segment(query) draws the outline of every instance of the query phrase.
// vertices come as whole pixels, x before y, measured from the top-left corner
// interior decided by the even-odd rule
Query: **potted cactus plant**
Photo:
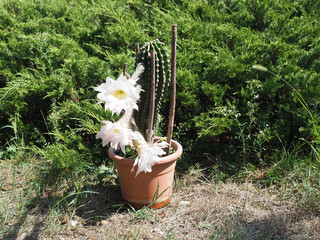
[[[121,118],[117,122],[103,121],[104,124],[96,137],[102,139],[102,145],[104,146],[110,143],[108,154],[111,159],[115,161],[116,168],[120,183],[121,192],[124,199],[137,209],[147,206],[151,206],[154,208],[160,208],[166,206],[171,200],[174,173],[176,161],[182,154],[182,148],[180,144],[172,139],[172,134],[175,106],[176,45],[177,33],[177,25],[172,25],[172,53],[171,62],[164,44],[157,39],[147,43],[141,48],[137,44],[135,70],[130,76],[126,72],[126,64],[123,72],[117,80],[107,78],[106,82],[95,88],[99,92],[98,97],[101,103],[105,103],[105,109],[108,109],[117,114],[121,114]],[[154,136],[154,131],[159,121],[159,112],[163,96],[170,84],[171,79],[171,94],[168,133],[166,138]],[[137,154],[132,159],[125,156],[120,156],[119,151],[122,151],[125,155],[125,148],[128,144]]]

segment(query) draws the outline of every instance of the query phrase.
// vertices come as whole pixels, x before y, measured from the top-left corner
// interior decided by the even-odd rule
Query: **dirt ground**
[[[271,189],[261,189],[251,183],[245,183],[237,184],[233,182],[215,183],[209,181],[204,178],[195,178],[188,175],[177,180],[175,186],[171,203],[164,208],[156,210],[145,209],[137,211],[131,209],[128,205],[123,203],[118,185],[100,186],[93,186],[92,190],[99,194],[87,194],[77,209],[61,203],[62,209],[53,204],[48,196],[35,200],[31,204],[27,204],[24,211],[16,209],[10,213],[18,216],[5,222],[9,230],[1,239],[16,239],[20,240],[31,239],[86,239],[90,240],[105,239],[300,239],[320,239],[320,225],[319,214],[310,212],[304,209],[290,197],[281,190]],[[16,184],[14,189],[2,188],[0,194],[2,219],[4,219],[5,212],[3,207],[5,202],[12,198],[7,205],[7,209],[13,208],[13,204],[18,204],[13,196],[17,196],[22,188]],[[9,175],[6,181],[11,181]]]
[[[281,198],[281,194],[267,190],[256,189],[252,184],[247,183],[239,185],[232,183],[225,183],[217,185],[204,182],[199,182],[176,190],[169,206],[159,210],[154,210],[149,213],[134,213],[119,209],[109,213],[107,218],[85,228],[81,227],[75,228],[65,236],[61,235],[61,239],[70,237],[69,233],[74,232],[71,238],[84,239],[196,239],[320,239],[320,222],[318,216],[301,210],[295,203]]]

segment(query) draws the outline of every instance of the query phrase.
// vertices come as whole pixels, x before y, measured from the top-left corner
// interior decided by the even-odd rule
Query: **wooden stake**
[[[172,43],[171,64],[171,89],[170,104],[169,119],[167,137],[167,141],[169,145],[168,149],[167,154],[170,154],[172,136],[173,134],[173,129],[175,113],[176,97],[176,59],[177,39],[177,24],[173,24],[175,25],[172,25]]]
[[[123,68],[123,76],[126,76],[126,71],[128,63],[124,63]]]
[[[148,124],[147,141],[150,142],[152,141],[153,130],[152,132],[154,118],[155,100],[155,75],[156,71],[155,67],[156,56],[156,52],[152,50],[151,53],[151,75],[150,94],[150,103]]]
[[[136,50],[136,55],[138,55],[139,51],[139,43],[137,43],[135,44]]]

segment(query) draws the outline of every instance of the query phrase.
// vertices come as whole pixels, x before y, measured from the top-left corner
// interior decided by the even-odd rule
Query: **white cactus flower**
[[[131,143],[132,139],[136,138],[135,134],[132,130],[125,126],[125,125],[121,119],[119,121],[115,123],[108,121],[102,121],[104,124],[101,128],[100,132],[96,135],[96,139],[102,138],[102,146],[106,146],[109,142],[111,146],[111,147],[115,149],[121,149],[124,154],[125,152],[125,146]]]
[[[135,87],[134,84],[121,74],[117,80],[113,80],[113,79],[108,77],[106,80],[106,83],[103,83],[97,87],[93,89],[99,92],[97,96],[100,101],[105,103],[105,110],[109,109],[113,113],[120,114],[122,110],[127,110],[132,108],[139,109],[136,103],[139,98],[139,94],[140,90]]]

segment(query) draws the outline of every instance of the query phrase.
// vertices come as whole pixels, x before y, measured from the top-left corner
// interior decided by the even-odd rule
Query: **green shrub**
[[[157,37],[169,46],[171,24],[178,23],[177,78],[177,107],[174,137],[181,142],[186,151],[217,152],[211,143],[219,141],[220,147],[232,146],[244,153],[242,157],[262,158],[267,149],[277,148],[281,142],[291,142],[300,137],[310,140],[319,139],[319,83],[320,53],[318,33],[319,5],[316,0],[274,1],[240,0],[166,1],[138,1],[66,0],[50,1],[22,0],[13,2],[4,0],[0,5],[0,125],[9,125],[17,117],[17,128],[27,144],[39,147],[58,144],[68,145],[67,149],[77,152],[85,162],[100,162],[106,158],[106,151],[95,138],[101,119],[110,120],[112,114],[101,112],[102,106],[96,105],[96,92],[91,88],[97,86],[108,76],[115,78],[121,73],[123,64],[128,61],[128,71],[133,71],[135,42],[144,43]],[[261,64],[282,77],[296,89],[307,102],[314,117],[312,121],[290,87],[278,78],[266,72],[258,72],[250,67],[255,64]],[[13,135],[9,128],[1,128],[0,142],[2,146]],[[162,114],[165,120],[168,113],[168,97],[165,98]],[[77,140],[69,143],[62,139],[75,135]],[[166,132],[166,122],[162,122],[162,133]]]
[[[56,187],[61,186],[66,181],[70,189],[80,189],[81,184],[75,180],[78,179],[78,175],[88,170],[88,164],[85,159],[83,154],[79,154],[78,149],[69,148],[64,144],[57,143],[46,147],[40,151],[46,165],[41,167],[41,174],[42,178],[41,181],[44,186]],[[72,140],[77,142],[77,138]]]

